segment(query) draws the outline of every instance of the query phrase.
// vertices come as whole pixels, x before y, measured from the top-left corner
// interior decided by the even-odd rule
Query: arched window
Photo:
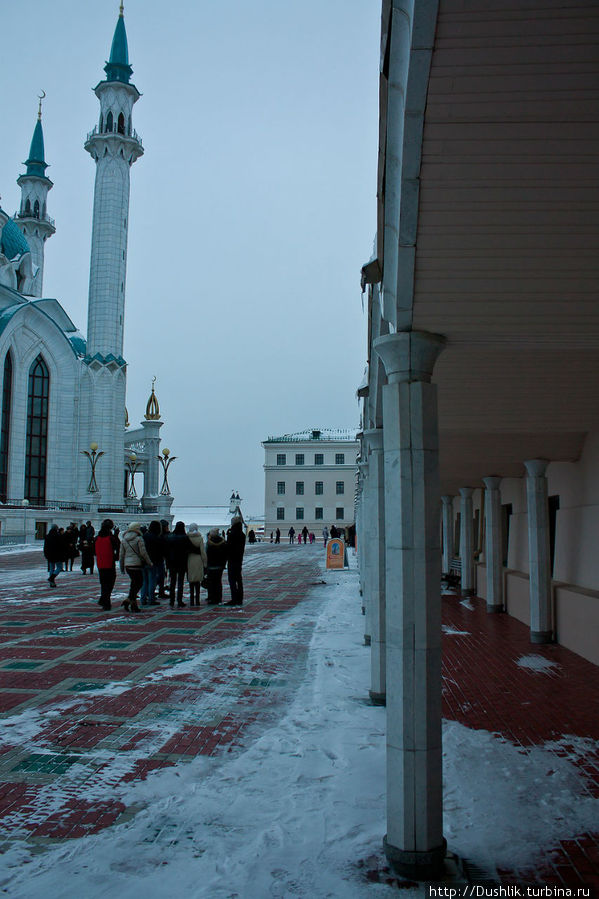
[[[28,197],[25,204],[25,215],[30,215],[31,213],[31,205],[30,200]]]
[[[118,133],[124,135],[125,133],[125,118],[123,113],[121,112],[118,117]]]
[[[111,111],[109,111],[107,115],[106,122],[106,131],[108,132],[112,132],[113,130],[113,116]]]
[[[130,136],[131,136],[131,119],[129,116],[127,119],[127,135]]]
[[[103,116],[101,113],[99,123],[99,132],[102,133],[103,133],[103,124],[104,124],[103,120]]]
[[[50,380],[48,368],[40,354],[32,363],[29,373],[27,413],[27,427],[25,469],[25,498],[32,502],[41,503],[45,502],[46,492],[47,433],[48,425],[48,409]]]
[[[39,200],[37,199],[36,198],[33,209],[33,214],[35,218],[39,218],[40,208]]]
[[[2,394],[2,407],[0,425],[0,501],[5,503],[7,499],[8,481],[9,455],[10,427],[11,419],[12,385],[12,358],[10,352],[7,352],[4,363],[3,383]]]

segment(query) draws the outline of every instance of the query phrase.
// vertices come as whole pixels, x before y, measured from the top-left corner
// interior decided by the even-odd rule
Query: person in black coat
[[[232,520],[231,526],[227,534],[226,546],[227,554],[227,564],[228,578],[231,594],[231,600],[225,605],[242,605],[243,599],[242,565],[246,539],[243,529],[242,518],[236,515]]]
[[[49,574],[48,581],[52,588],[56,587],[55,578],[63,569],[63,563],[65,547],[63,538],[60,533],[57,525],[53,525],[44,540],[44,555],[47,561]]]
[[[227,562],[227,545],[218,528],[214,528],[209,532],[206,545],[207,563],[206,575],[208,595],[207,600],[207,604],[213,605],[218,604],[222,601],[222,574]]]
[[[187,536],[184,523],[180,520],[175,526],[173,533],[168,536],[166,542],[166,557],[170,579],[170,607],[174,607],[176,589],[177,605],[180,609],[186,605],[183,601],[183,594],[188,556],[191,549],[191,544]]]

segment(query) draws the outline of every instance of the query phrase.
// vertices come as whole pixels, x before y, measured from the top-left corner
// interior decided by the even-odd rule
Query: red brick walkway
[[[120,605],[129,581],[119,576],[113,597],[113,611],[107,614],[98,609],[98,577],[83,576],[79,570],[58,575],[56,590],[49,589],[40,553],[0,555],[0,713],[3,727],[0,742],[0,820],[8,839],[24,839],[36,846],[99,831],[136,813],[117,798],[110,799],[111,787],[145,778],[150,771],[242,746],[245,732],[259,720],[262,724],[281,713],[300,677],[314,622],[282,628],[279,640],[262,645],[260,632],[276,630],[276,615],[292,610],[320,576],[318,549],[263,545],[248,549],[245,567],[246,602],[242,608],[206,607],[171,610],[166,603],[137,615],[124,614]]]
[[[570,756],[571,748],[563,738],[585,738],[599,742],[599,668],[561,646],[530,644],[528,627],[506,614],[487,615],[485,603],[480,598],[461,602],[459,597],[443,596],[444,636],[443,640],[444,716],[473,729],[483,729],[497,735],[524,749],[543,744],[560,757]],[[599,819],[596,831],[577,834],[555,846],[543,847],[543,861],[533,870],[499,870],[503,884],[537,884],[576,887],[594,887],[599,896]],[[585,788],[591,796],[599,797],[599,752],[595,751],[573,761],[582,769]]]

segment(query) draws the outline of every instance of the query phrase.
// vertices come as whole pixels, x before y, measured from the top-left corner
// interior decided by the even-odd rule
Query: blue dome
[[[24,254],[30,252],[30,248],[25,237],[19,227],[12,219],[8,219],[1,233],[0,246],[1,251],[7,258],[11,260]]]

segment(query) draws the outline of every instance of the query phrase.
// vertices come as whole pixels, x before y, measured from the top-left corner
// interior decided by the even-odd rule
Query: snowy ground
[[[173,896],[218,899],[281,899],[285,897],[350,899],[395,895],[397,888],[366,881],[359,861],[376,856],[382,861],[381,843],[385,828],[385,710],[368,705],[369,654],[363,643],[363,621],[357,596],[357,573],[322,573],[327,585],[314,587],[308,599],[257,638],[252,647],[242,640],[214,648],[196,659],[181,662],[195,676],[220,653],[251,666],[252,656],[268,650],[268,641],[284,640],[287,630],[317,616],[305,674],[285,714],[265,730],[256,731],[243,750],[158,771],[141,783],[119,784],[117,798],[140,809],[130,821],[92,836],[59,844],[33,857],[25,844],[15,845],[3,858],[0,886],[6,896],[23,899],[120,896],[124,899],[155,899]],[[571,756],[560,758],[547,746],[525,750],[484,731],[472,731],[455,722],[444,722],[445,833],[450,849],[484,867],[533,865],[538,848],[597,827],[599,802],[584,791],[575,761],[589,749],[588,741],[563,737]],[[96,789],[113,798],[115,786],[95,784]],[[423,887],[401,890],[403,895],[427,895]],[[534,667],[534,660],[523,658],[521,664]],[[553,674],[538,667],[539,678]],[[446,630],[446,640],[460,632]]]

